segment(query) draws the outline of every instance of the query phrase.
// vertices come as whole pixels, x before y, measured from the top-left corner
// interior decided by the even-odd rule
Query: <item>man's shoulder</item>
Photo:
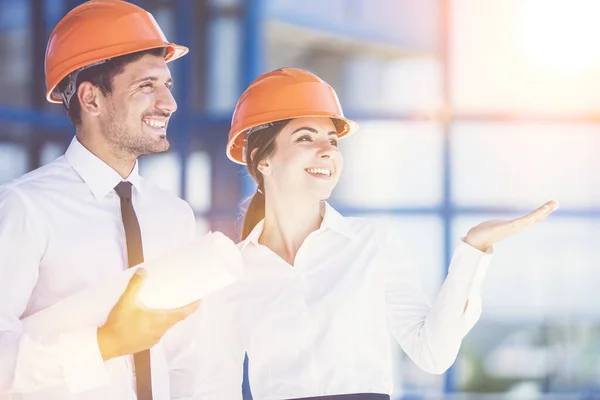
[[[0,191],[6,195],[12,193],[28,194],[46,188],[56,188],[56,183],[69,178],[69,175],[66,173],[71,167],[63,156],[54,161],[31,171],[19,177],[0,185]]]
[[[158,203],[162,207],[166,207],[186,213],[193,213],[191,206],[186,201],[169,191],[157,185],[142,177],[143,195],[152,198],[153,202]]]

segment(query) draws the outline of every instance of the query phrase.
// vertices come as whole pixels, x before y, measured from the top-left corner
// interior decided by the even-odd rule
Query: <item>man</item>
[[[136,274],[102,326],[51,336],[23,331],[22,319],[126,269],[192,240],[195,229],[193,212],[187,203],[147,183],[138,174],[137,156],[166,151],[169,147],[166,131],[169,119],[178,107],[171,93],[172,80],[166,63],[187,54],[188,49],[168,42],[152,15],[129,2],[114,0],[92,0],[75,8],[60,21],[50,36],[46,54],[47,100],[63,104],[76,129],[76,134],[63,157],[0,187],[0,397],[23,399],[138,399],[164,399],[190,397],[192,381],[184,361],[192,350],[182,345],[180,336],[192,318],[170,329],[196,311],[197,303],[173,310],[157,311],[138,307],[135,296],[144,280],[144,272]]]

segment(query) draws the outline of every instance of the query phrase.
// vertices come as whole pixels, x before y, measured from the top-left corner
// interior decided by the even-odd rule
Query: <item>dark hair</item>
[[[245,155],[247,162],[247,168],[248,172],[258,186],[258,190],[252,197],[246,210],[243,222],[241,236],[241,240],[244,240],[261,220],[265,217],[265,192],[263,176],[258,170],[258,166],[261,161],[273,154],[275,150],[275,139],[282,129],[291,121],[289,119],[276,122],[272,125],[264,129],[252,133],[247,139],[247,145],[245,151]],[[252,153],[256,148],[256,152],[253,156]]]
[[[127,65],[140,59],[146,55],[151,55],[163,58],[166,54],[166,48],[156,48],[154,49],[146,50],[116,57],[105,63],[84,70],[80,72],[77,78],[75,95],[71,98],[69,107],[64,106],[71,121],[76,127],[81,124],[81,106],[77,94],[77,90],[82,82],[87,81],[98,87],[104,95],[112,93],[112,82],[114,77],[123,72]],[[58,85],[58,89],[62,92],[66,87],[69,79],[65,78]]]

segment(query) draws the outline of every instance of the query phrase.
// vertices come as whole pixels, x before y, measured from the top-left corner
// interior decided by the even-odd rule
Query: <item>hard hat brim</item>
[[[166,48],[167,52],[165,56],[165,62],[171,62],[187,54],[190,50],[186,46],[178,45],[174,43],[162,44],[157,45],[155,41],[153,43],[146,46],[137,44],[130,48],[114,49],[108,56],[106,49],[102,49],[96,57],[87,53],[86,56],[85,61],[75,67],[65,71],[64,73],[60,74],[55,85],[47,90],[46,98],[49,102],[59,104],[63,102],[62,98],[55,96],[53,92],[55,88],[67,75],[76,70],[85,66],[104,60],[138,52],[143,51],[161,48]]]
[[[244,134],[250,129],[263,124],[276,122],[288,119],[307,118],[329,118],[341,121],[344,123],[344,129],[340,132],[338,130],[339,139],[344,138],[356,132],[359,128],[359,124],[355,121],[334,114],[313,112],[314,113],[305,113],[291,114],[287,117],[279,118],[275,120],[267,118],[261,121],[257,121],[244,127],[233,134],[231,139],[228,144],[226,151],[227,157],[232,161],[243,166],[247,164],[244,160],[245,140]]]

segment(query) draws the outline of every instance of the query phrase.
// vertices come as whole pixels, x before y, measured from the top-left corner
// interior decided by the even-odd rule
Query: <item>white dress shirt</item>
[[[447,277],[435,302],[431,305],[421,286],[416,272],[407,261],[403,244],[392,230],[380,228],[367,219],[343,217],[327,204],[321,227],[307,237],[297,253],[293,267],[258,241],[263,229],[263,220],[239,246],[245,263],[245,275],[241,281],[206,299],[201,306],[201,323],[197,345],[198,378],[196,398],[200,400],[240,400],[244,353],[248,353],[250,386],[254,400],[269,400],[355,393],[392,394],[392,352],[390,332],[415,363],[429,373],[440,374],[447,370],[455,360],[463,338],[479,318],[481,311],[480,288],[491,258],[492,249],[486,254],[461,241],[456,248]],[[463,312],[468,299],[468,309]]]
[[[128,267],[125,233],[121,217],[119,197],[113,189],[123,178],[74,139],[64,155],[53,162],[0,187],[0,398],[36,400],[69,399],[135,399],[135,379],[132,373],[132,356],[125,356],[103,361],[97,344],[96,327],[74,332],[66,332],[55,337],[23,333],[20,320],[94,284],[120,273]],[[133,184],[133,201],[141,230],[145,260],[149,260],[177,246],[192,241],[195,230],[194,214],[188,204],[165,191],[151,185],[140,177],[137,164],[127,180]],[[191,384],[188,372],[184,368],[185,352],[191,348],[179,346],[187,322],[183,321],[168,332],[160,343],[151,349],[153,391],[155,400],[189,397],[183,384]]]

